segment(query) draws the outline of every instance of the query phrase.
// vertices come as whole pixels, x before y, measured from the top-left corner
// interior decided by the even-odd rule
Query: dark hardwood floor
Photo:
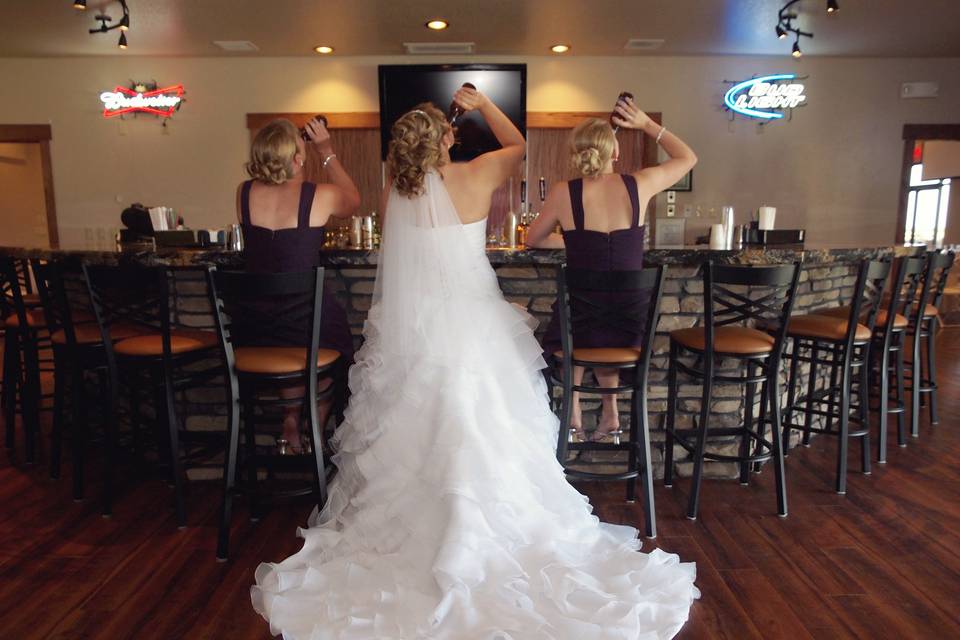
[[[658,486],[656,494],[660,533],[655,545],[696,563],[702,598],[694,606],[681,638],[960,638],[960,388],[960,329],[947,329],[939,336],[940,424],[933,428],[924,414],[920,437],[903,449],[892,446],[888,464],[875,466],[870,477],[853,471],[847,496],[832,493],[836,440],[818,437],[809,449],[794,450],[787,461],[790,514],[785,520],[776,517],[772,473],[765,469],[746,489],[733,481],[705,481],[700,518],[694,523],[683,518],[688,483],[681,479],[671,491]],[[28,468],[12,464],[6,453],[0,458],[0,638],[139,638],[269,638],[267,626],[251,609],[248,592],[257,563],[281,559],[300,547],[294,530],[306,520],[311,505],[277,507],[258,523],[250,523],[240,502],[233,539],[234,557],[226,565],[213,561],[218,485],[199,483],[190,486],[188,528],[177,531],[167,484],[155,479],[133,481],[117,502],[112,519],[101,518],[96,500],[74,503],[70,497],[68,469],[62,481],[50,481],[43,466]],[[641,506],[623,504],[620,485],[582,485],[602,519],[641,526]],[[859,469],[854,446],[850,469]]]

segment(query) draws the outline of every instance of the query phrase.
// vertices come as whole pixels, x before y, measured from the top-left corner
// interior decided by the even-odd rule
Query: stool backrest
[[[20,260],[9,256],[0,256],[0,311],[5,319],[11,317],[16,317],[19,326],[24,327],[28,326],[27,309],[23,298],[24,290],[21,281],[22,265]]]
[[[308,365],[316,362],[319,345],[324,269],[319,267],[309,271],[286,273],[257,273],[211,269],[208,272],[208,287],[218,331],[228,364],[231,370],[234,362],[233,348],[240,346],[301,346],[308,342],[307,370],[313,373],[317,367]]]
[[[79,259],[66,257],[55,260],[45,261],[36,260],[32,261],[32,268],[49,332],[63,331],[65,344],[70,347],[76,346],[76,327],[82,325],[96,326],[95,315],[90,305],[90,299],[83,273],[82,265]]]
[[[923,275],[925,262],[924,258],[907,256],[897,260],[898,265],[891,283],[889,300],[886,321],[882,329],[884,338],[889,338],[895,323],[896,315],[901,313],[905,304],[910,304],[903,301],[912,299],[915,295]]]
[[[773,355],[775,361],[779,361],[782,351],[789,319],[795,299],[800,270],[800,262],[788,265],[761,266],[745,265],[718,265],[710,261],[703,266],[704,290],[704,310],[705,354],[708,359],[713,359],[715,327],[731,325],[758,325],[768,327],[773,331],[775,339]]]
[[[892,265],[892,261],[888,259],[882,260],[875,260],[865,259],[859,264],[857,281],[854,286],[854,293],[851,302],[851,318],[858,321],[848,323],[848,342],[855,338],[857,322],[861,322],[873,332],[881,306],[883,294],[888,283]]]
[[[909,312],[908,319],[916,326],[924,316],[927,306],[931,305],[935,307],[941,303],[949,274],[956,256],[953,252],[945,253],[934,251],[926,253],[925,272],[922,277],[919,295],[911,299],[913,306],[905,311]]]
[[[641,361],[643,367],[647,367],[652,349],[652,339],[658,322],[665,266],[651,267],[635,270],[595,270],[574,268],[562,265],[558,274],[558,297],[560,312],[561,343],[565,359],[570,359],[574,346],[574,334],[586,331],[606,330],[642,336]]]
[[[101,332],[101,338],[107,347],[108,355],[112,353],[111,327],[120,323],[136,326],[145,332],[153,332],[162,335],[164,357],[168,358],[170,354],[170,305],[167,273],[163,267],[152,267],[129,264],[117,265],[97,265],[83,262],[83,270],[91,306]]]

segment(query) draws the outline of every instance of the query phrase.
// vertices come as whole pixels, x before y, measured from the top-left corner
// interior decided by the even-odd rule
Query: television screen
[[[380,65],[379,72],[381,146],[382,157],[386,159],[391,127],[399,117],[422,102],[431,102],[447,114],[454,93],[466,82],[470,82],[493,101],[525,135],[526,105],[526,64],[473,64],[449,65]],[[450,151],[452,161],[468,161],[484,153],[501,147],[480,114],[473,110],[457,119],[458,142]]]

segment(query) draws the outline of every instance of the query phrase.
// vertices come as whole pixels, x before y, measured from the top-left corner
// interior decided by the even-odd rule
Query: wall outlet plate
[[[674,204],[668,204],[666,208],[666,213],[667,217],[674,217],[676,212],[676,205]]]
[[[666,194],[666,199],[667,203],[675,203],[676,201],[676,192],[674,191],[667,191]]]

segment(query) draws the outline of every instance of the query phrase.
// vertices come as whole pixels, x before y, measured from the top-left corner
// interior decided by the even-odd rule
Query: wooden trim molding
[[[59,239],[52,169],[52,163],[50,145],[52,138],[52,129],[50,125],[0,125],[0,142],[13,143],[36,143],[40,145],[44,195],[49,244],[52,249],[59,249]]]
[[[337,113],[328,113],[322,114],[327,118],[329,129],[380,129],[379,112],[339,112]],[[302,127],[317,114],[309,113],[252,113],[247,115],[247,128],[251,130],[258,130],[275,119],[284,118],[290,120],[298,127]]]
[[[52,139],[51,125],[4,125],[0,124],[0,142],[18,143],[20,142],[27,143],[49,141]]]
[[[920,140],[960,140],[960,124],[908,124],[903,126],[903,133],[902,138],[909,141]]]

